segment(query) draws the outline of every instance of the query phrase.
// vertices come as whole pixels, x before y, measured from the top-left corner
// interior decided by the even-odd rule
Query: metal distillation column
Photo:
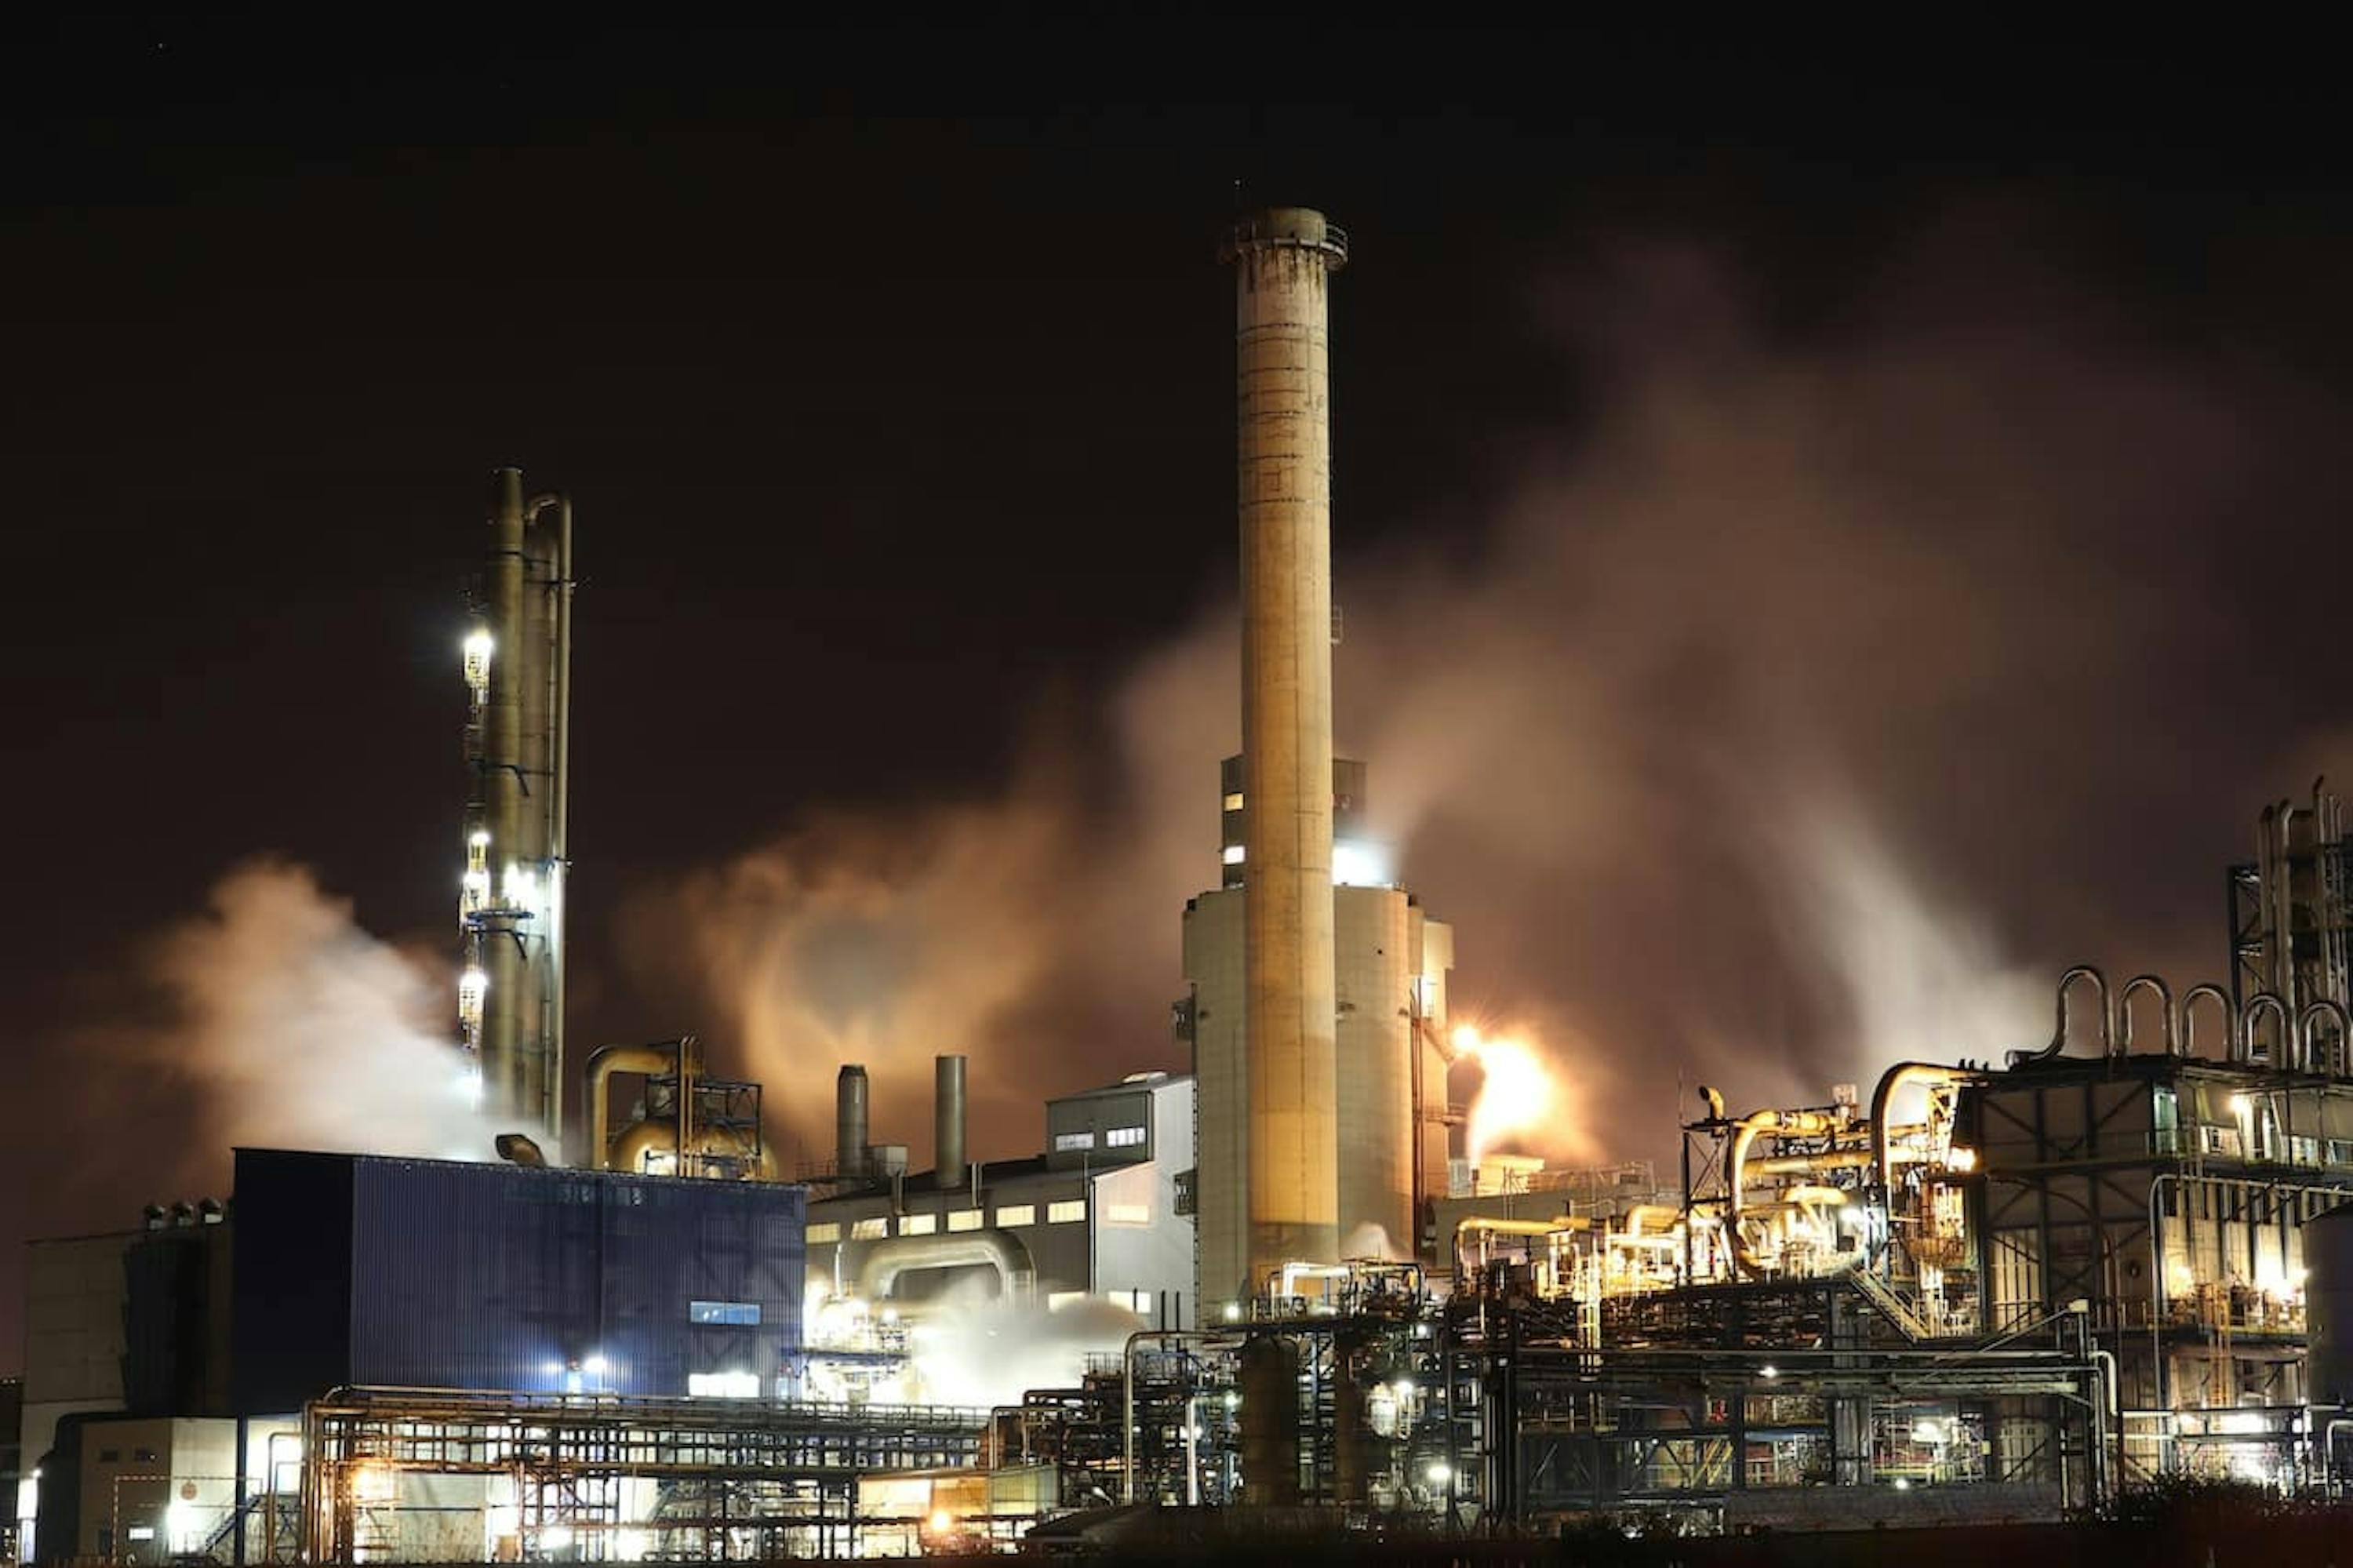
[[[1223,253],[1237,268],[1239,503],[1243,611],[1242,724],[1246,831],[1244,886],[1249,1280],[1255,1290],[1286,1261],[1335,1262],[1337,1255],[1335,912],[1331,862],[1333,795],[1328,281],[1346,257],[1345,235],[1313,209],[1269,208],[1241,221]]]
[[[496,1117],[515,1118],[543,1138],[560,1139],[562,1128],[563,927],[568,805],[568,729],[573,517],[566,499],[549,495],[525,503],[521,471],[504,467],[492,473],[488,515],[491,536],[478,608],[480,623],[466,645],[466,674],[476,709],[469,745],[475,776],[469,810],[461,914],[467,970],[460,983],[460,1023],[477,1053],[485,1110]]]

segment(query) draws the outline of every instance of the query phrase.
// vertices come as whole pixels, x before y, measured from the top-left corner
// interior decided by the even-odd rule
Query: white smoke
[[[325,894],[306,868],[265,859],[240,865],[212,888],[206,908],[152,941],[138,969],[162,1006],[153,1022],[96,1027],[87,1041],[111,1060],[175,1078],[193,1099],[205,1134],[184,1144],[210,1161],[230,1146],[269,1146],[478,1160],[491,1159],[495,1127],[471,1105],[468,1060],[440,1029],[453,1004],[451,972],[428,970],[357,926],[348,903]]]
[[[1148,1326],[1141,1316],[1092,1297],[1050,1312],[971,1296],[955,1296],[927,1308],[908,1332],[916,1383],[924,1402],[983,1408],[1018,1404],[1029,1390],[1077,1387],[1090,1358],[1121,1356],[1131,1334]]]

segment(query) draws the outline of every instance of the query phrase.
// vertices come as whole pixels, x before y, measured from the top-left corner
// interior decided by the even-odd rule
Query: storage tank
[[[2339,1207],[2306,1222],[2302,1230],[2309,1351],[2306,1378],[2306,1400],[2315,1404],[2353,1406],[2353,1208]]]

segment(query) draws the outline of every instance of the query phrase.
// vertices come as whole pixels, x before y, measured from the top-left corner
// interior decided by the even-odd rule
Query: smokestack
[[[937,1182],[943,1190],[962,1186],[967,1172],[965,1154],[967,1058],[962,1054],[943,1054],[935,1057],[935,1169]]]
[[[866,1071],[861,1065],[842,1065],[837,1078],[837,1142],[836,1174],[843,1182],[861,1180],[866,1176],[869,1136],[869,1086]]]
[[[1247,1251],[1253,1290],[1285,1261],[1333,1262],[1338,1256],[1334,902],[1331,869],[1333,789],[1328,278],[1347,258],[1345,234],[1310,208],[1269,208],[1242,220],[1223,252],[1237,267],[1239,490],[1243,615],[1242,691],[1248,1214]]]

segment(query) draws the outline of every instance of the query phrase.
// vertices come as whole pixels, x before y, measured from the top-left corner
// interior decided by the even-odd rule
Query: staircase
[[[1845,1275],[1863,1298],[1900,1331],[1908,1341],[1916,1342],[1935,1337],[1931,1329],[1907,1300],[1876,1275],[1858,1266]]]

